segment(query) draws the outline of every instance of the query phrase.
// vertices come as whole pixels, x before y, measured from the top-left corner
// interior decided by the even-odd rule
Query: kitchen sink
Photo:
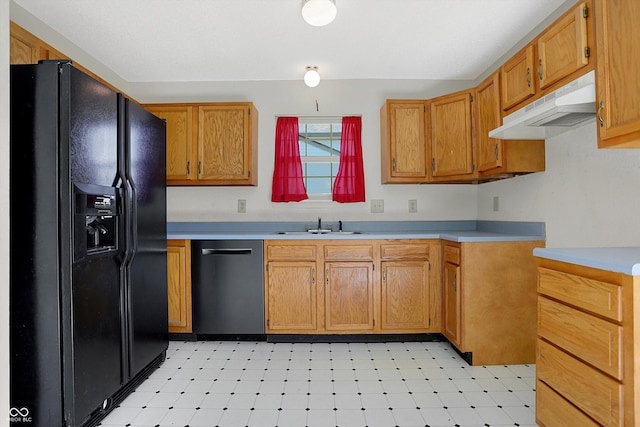
[[[307,231],[283,231],[277,232],[277,234],[286,235],[302,235],[315,234],[330,235],[334,236],[338,235],[343,235],[362,234],[358,231],[339,231],[333,232],[329,230],[309,230]]]

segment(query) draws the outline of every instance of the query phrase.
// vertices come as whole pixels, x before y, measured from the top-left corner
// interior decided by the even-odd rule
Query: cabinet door
[[[456,265],[446,262],[444,266],[444,335],[454,344],[459,347],[461,342],[461,300],[460,277],[460,267]]]
[[[388,101],[383,110],[381,122],[384,143],[382,148],[383,152],[382,172],[383,182],[394,183],[416,183],[425,181],[427,175],[425,129],[425,115],[426,107],[424,101]]]
[[[597,43],[597,71],[596,75],[598,132],[599,139],[598,144],[600,148],[613,147],[636,148],[640,147],[640,74],[640,40],[638,36],[637,23],[640,12],[640,2],[636,0],[601,0],[593,2],[596,8],[595,12]]]
[[[392,330],[423,331],[429,328],[430,309],[429,302],[429,262],[424,260],[414,261],[392,261],[382,262],[381,269],[382,278],[381,315],[382,319],[381,330]]]
[[[335,331],[372,331],[374,326],[373,275],[373,262],[327,262],[325,266],[325,329]]]
[[[502,140],[488,137],[488,132],[500,126],[501,120],[499,91],[500,87],[499,73],[496,72],[477,87],[475,105],[475,113],[476,134],[478,150],[478,170],[481,172],[496,168],[501,167],[503,163],[502,148]]]
[[[446,177],[472,175],[474,171],[473,156],[472,123],[471,105],[472,93],[468,91],[464,91],[431,100],[429,107],[431,120],[430,125],[430,144],[432,160],[432,177]]]
[[[251,129],[250,106],[246,104],[232,104],[230,105],[210,105],[198,107],[198,180],[222,182],[232,184],[251,184],[251,166],[252,162],[251,143]]]
[[[574,12],[567,15],[546,30],[538,39],[538,65],[537,72],[540,83],[540,88],[544,89],[588,64],[589,58],[586,49],[588,48],[587,41],[586,3],[582,3],[575,7]]]
[[[267,332],[288,330],[295,331],[309,331],[316,330],[316,262],[274,261],[268,263],[266,294],[266,308]]]
[[[502,96],[502,107],[505,111],[519,103],[533,96],[536,92],[535,80],[533,75],[534,71],[534,45],[528,45],[502,65],[501,72]]]
[[[32,34],[11,21],[10,26],[10,64],[36,64],[39,60],[58,59],[67,59],[64,55],[50,46],[43,42]]]
[[[176,180],[192,180],[196,178],[196,165],[193,159],[193,106],[177,105],[155,106],[145,106],[146,109],[157,116],[166,120],[166,146],[167,152],[166,161],[167,183],[170,184]]]
[[[168,240],[167,245],[168,287],[168,308],[169,332],[192,332],[192,303],[191,280],[191,272],[190,263],[191,261],[190,240]]]

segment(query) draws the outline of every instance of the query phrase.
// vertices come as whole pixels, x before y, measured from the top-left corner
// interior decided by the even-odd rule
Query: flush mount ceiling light
[[[337,14],[337,10],[335,0],[302,0],[302,16],[307,23],[313,26],[322,26],[327,25],[333,21]]]
[[[320,80],[320,76],[318,72],[318,67],[316,66],[307,66],[306,71],[304,76],[304,80],[305,84],[309,87],[315,87],[319,84]]]

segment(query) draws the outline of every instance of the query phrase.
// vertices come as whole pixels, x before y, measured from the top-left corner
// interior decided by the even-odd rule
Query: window
[[[317,119],[299,118],[299,145],[304,183],[309,196],[316,199],[330,199],[333,186],[340,162],[340,144],[342,132],[342,117],[324,118],[321,122]]]

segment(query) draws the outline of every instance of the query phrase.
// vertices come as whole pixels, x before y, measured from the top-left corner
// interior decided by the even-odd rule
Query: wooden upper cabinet
[[[167,185],[257,185],[257,137],[258,113],[253,104],[249,102],[241,103],[199,103],[177,104],[144,104],[146,109],[167,121]]]
[[[382,183],[418,183],[425,182],[427,178],[427,170],[425,132],[425,122],[426,102],[419,100],[387,100],[381,111],[381,149]]]
[[[36,64],[39,60],[58,59],[67,59],[63,54],[42,41],[29,32],[11,21],[10,26],[10,64]]]
[[[597,38],[597,71],[596,75],[598,144],[600,148],[616,147],[627,148],[640,148],[640,78],[640,40],[637,27],[640,14],[640,0],[599,0],[594,2]]]
[[[198,180],[228,184],[253,185],[257,184],[257,153],[252,151],[252,136],[254,132],[251,121],[258,115],[252,104],[244,103],[230,103],[225,105],[207,105],[198,107]]]
[[[476,88],[475,115],[476,136],[478,152],[478,168],[479,172],[487,171],[502,166],[502,140],[488,137],[488,133],[501,125],[500,97],[500,74],[496,72],[488,78]]]
[[[445,177],[449,179],[455,177],[459,178],[472,177],[475,169],[474,160],[474,153],[472,133],[472,112],[471,108],[474,91],[465,90],[430,100],[428,108],[430,120],[428,138],[431,157],[431,168],[430,179]]]
[[[170,183],[175,180],[195,180],[197,177],[196,171],[195,152],[194,146],[193,107],[188,105],[148,105],[144,107],[157,116],[166,120],[166,147],[167,153],[166,164],[167,182]]]
[[[517,53],[506,62],[505,62],[501,68],[502,98],[502,107],[505,111],[519,103],[535,95],[536,91],[536,87],[534,74],[535,48],[533,44],[530,44]]]
[[[540,83],[540,88],[544,89],[581,68],[589,64],[589,49],[587,35],[587,21],[588,13],[587,4],[584,2],[577,5],[572,12],[563,16],[540,35],[538,39],[538,57],[537,72]]]
[[[521,174],[543,171],[545,170],[545,140],[502,140],[488,137],[488,133],[501,125],[500,92],[500,74],[497,72],[490,76],[476,88],[476,95],[474,109],[475,137],[478,155],[478,168],[479,180],[483,181]]]

